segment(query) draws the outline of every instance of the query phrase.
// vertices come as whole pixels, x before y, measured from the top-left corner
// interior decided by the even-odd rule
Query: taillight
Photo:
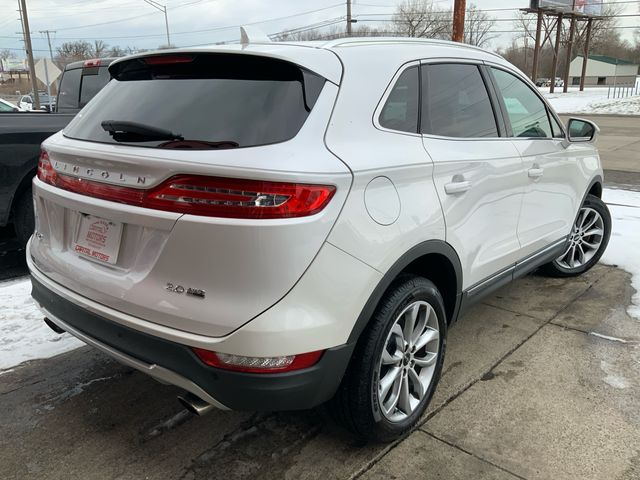
[[[47,151],[42,151],[39,159],[38,164],[37,176],[41,181],[52,184],[55,180],[56,173],[51,164],[49,158]]]
[[[321,357],[324,351],[317,351],[294,355],[287,356],[265,357],[253,357],[220,353],[198,348],[192,348],[195,354],[207,365],[228,370],[250,373],[280,373],[303,369],[310,367],[317,363]]]
[[[96,67],[101,65],[102,61],[102,60],[98,58],[96,59],[89,59],[84,61],[83,66],[84,67],[88,68],[89,67]]]
[[[192,62],[194,59],[194,57],[189,55],[157,55],[144,58],[143,59],[144,62],[149,65],[163,65],[167,64],[188,63]]]
[[[107,184],[59,173],[54,170],[46,151],[42,151],[38,169],[38,178],[44,182],[69,191],[111,201],[147,208],[193,215],[232,218],[261,219],[290,218],[308,216],[318,213],[328,204],[335,192],[335,186],[276,182],[190,175],[177,175],[150,189],[141,189]]]

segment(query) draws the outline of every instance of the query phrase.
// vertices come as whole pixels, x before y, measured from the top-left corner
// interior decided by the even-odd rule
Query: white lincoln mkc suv
[[[538,267],[550,275],[573,277],[593,267],[606,247],[612,227],[609,212],[601,200],[603,173],[594,140],[599,128],[587,120],[570,119],[566,128],[529,79],[501,57],[472,46],[431,40],[350,38],[326,42],[260,43],[170,50],[125,57],[110,64],[111,80],[64,130],[45,140],[33,186],[37,226],[26,251],[35,299],[53,330],[68,332],[126,364],[185,390],[182,403],[199,414],[213,408],[259,411],[307,409],[327,402],[337,418],[361,438],[388,441],[410,431],[424,412],[441,375],[448,328],[474,301]]]

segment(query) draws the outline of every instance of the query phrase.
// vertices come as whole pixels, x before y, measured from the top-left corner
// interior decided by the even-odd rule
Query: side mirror
[[[568,122],[567,133],[569,142],[577,143],[578,142],[591,142],[595,140],[596,136],[600,129],[596,124],[588,120],[576,118],[570,118]]]

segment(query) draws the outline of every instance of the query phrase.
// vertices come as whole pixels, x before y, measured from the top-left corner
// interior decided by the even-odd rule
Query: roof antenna
[[[269,37],[260,29],[252,26],[244,26],[240,27],[241,39],[241,45],[247,45],[251,43],[270,43],[271,41]]]

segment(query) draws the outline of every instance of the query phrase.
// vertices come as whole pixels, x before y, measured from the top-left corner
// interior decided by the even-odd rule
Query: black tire
[[[32,189],[30,188],[21,193],[21,194],[16,201],[14,211],[14,227],[18,240],[23,248],[25,247],[30,237],[33,233],[35,228],[34,209],[32,194]]]
[[[329,409],[336,421],[355,434],[360,441],[390,442],[410,432],[426,410],[439,380],[445,355],[447,324],[442,296],[434,284],[425,278],[413,275],[403,274],[394,281],[381,300],[366,329],[362,334],[355,349],[349,366],[336,395],[329,403]],[[439,330],[439,348],[433,376],[425,395],[413,412],[402,421],[392,422],[383,415],[378,404],[378,367],[385,344],[390,331],[401,312],[414,301],[423,301],[428,303],[436,313]]]
[[[582,265],[574,268],[568,268],[559,263],[560,257],[547,264],[543,265],[540,269],[541,272],[549,276],[558,277],[571,277],[580,275],[593,267],[599,260],[606,249],[608,244],[611,232],[611,216],[607,206],[600,198],[589,194],[581,208],[590,208],[596,211],[602,219],[604,231],[600,245],[598,249],[591,259]],[[578,214],[576,221],[581,217]]]

